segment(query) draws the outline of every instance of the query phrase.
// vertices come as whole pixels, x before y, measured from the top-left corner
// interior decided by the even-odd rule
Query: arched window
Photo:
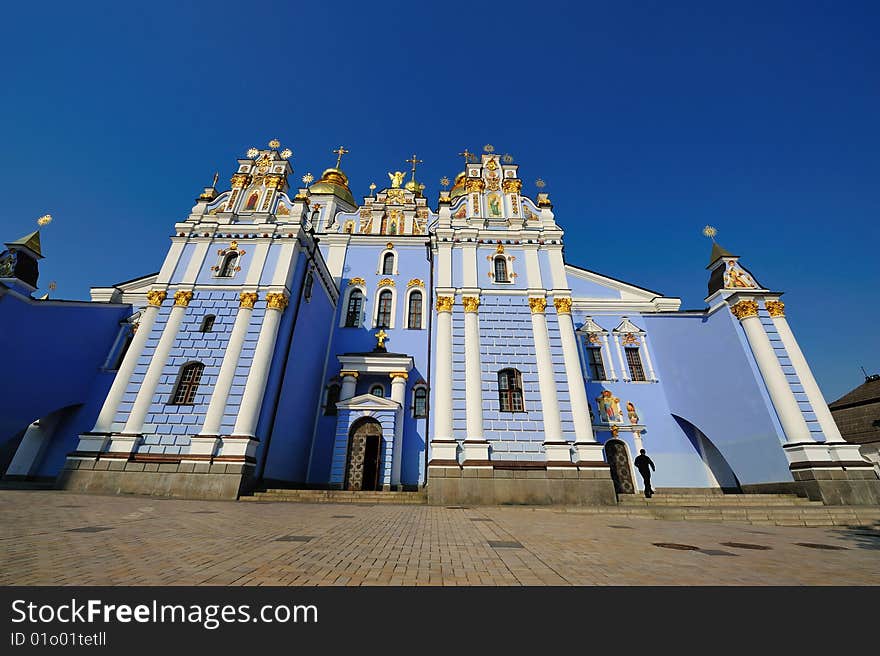
[[[391,252],[387,252],[383,257],[381,271],[382,275],[394,275],[394,265],[395,255]]]
[[[647,381],[642,363],[638,347],[625,347],[626,360],[631,374],[631,380],[636,381]]]
[[[422,329],[422,311],[423,301],[421,291],[414,291],[410,293],[409,300],[407,328],[410,329]]]
[[[423,386],[419,386],[414,389],[413,396],[413,416],[416,418],[423,418],[427,417],[427,388]]]
[[[385,396],[385,390],[383,386],[379,384],[372,386],[370,390],[370,394],[377,397],[384,398]]]
[[[253,192],[248,198],[246,205],[245,210],[253,210],[256,208],[257,202],[259,198],[259,192]]]
[[[209,315],[204,316],[200,328],[200,332],[212,332],[216,319],[215,315]]]
[[[363,302],[363,292],[359,289],[354,289],[349,295],[346,313],[345,327],[357,327],[360,325]]]
[[[497,283],[504,283],[509,282],[508,274],[507,261],[504,256],[497,256],[494,260],[494,281]]]
[[[337,410],[336,403],[339,402],[341,389],[339,384],[332,384],[327,388],[326,399],[324,410],[324,416],[337,416]]]
[[[312,292],[313,284],[314,279],[312,271],[308,271],[305,278],[303,295],[304,294],[305,301],[309,302],[312,296]]]
[[[503,412],[524,412],[523,394],[521,374],[519,370],[511,368],[502,370],[498,372],[498,382],[500,409]]]
[[[222,264],[218,273],[218,277],[233,277],[235,270],[235,265],[237,260],[238,254],[236,251],[231,251],[225,255]]]
[[[199,362],[193,362],[183,366],[180,371],[176,388],[172,396],[171,405],[190,405],[194,403],[195,398],[205,366]]]
[[[393,293],[389,290],[385,289],[379,294],[378,305],[378,309],[376,323],[376,328],[390,328],[391,326],[392,307]]]

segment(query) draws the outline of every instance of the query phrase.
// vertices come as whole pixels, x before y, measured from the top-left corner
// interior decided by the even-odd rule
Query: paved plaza
[[[573,509],[538,507],[483,507],[461,508],[391,505],[216,502],[82,495],[53,491],[0,491],[0,585],[747,585],[880,584],[880,526],[790,527],[634,518],[621,513],[586,514]]]

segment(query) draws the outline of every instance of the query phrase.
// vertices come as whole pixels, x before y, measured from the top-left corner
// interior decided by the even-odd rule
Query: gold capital
[[[520,179],[508,178],[503,181],[502,186],[502,190],[506,193],[517,193],[521,190],[522,186],[522,182]]]
[[[242,292],[240,295],[240,307],[244,308],[253,309],[255,304],[259,298],[257,293]]]
[[[193,291],[177,291],[174,296],[174,305],[177,307],[187,307],[189,303],[193,297]]]
[[[250,176],[246,174],[238,173],[232,176],[231,180],[231,184],[233,188],[240,188],[246,186],[249,180]]]
[[[150,306],[159,307],[165,300],[167,295],[165,291],[156,290],[152,290],[147,292],[146,297]]]
[[[357,371],[349,370],[341,370],[339,374],[339,376],[344,378],[347,377],[352,377],[356,379],[357,379],[359,375]]]
[[[556,308],[558,314],[571,314],[572,299],[567,297],[563,297],[559,298],[554,298],[554,304]]]
[[[529,299],[529,305],[530,309],[533,314],[538,313],[544,313],[546,306],[546,299],[542,297],[534,297]]]
[[[405,380],[409,379],[408,378],[408,374],[405,372],[393,372],[389,374],[389,376],[392,380],[396,378],[401,378]]]
[[[289,299],[285,293],[268,293],[266,296],[267,306],[268,308],[278,310],[283,312],[288,305]]]
[[[778,301],[766,301],[765,305],[771,317],[785,317],[785,306],[784,302]]]
[[[454,302],[454,296],[438,296],[436,303],[436,308],[438,312],[451,312]]]
[[[753,300],[743,300],[736,303],[730,307],[731,312],[741,321],[746,318],[758,316],[758,304]]]
[[[474,313],[478,312],[478,307],[480,303],[479,297],[473,296],[462,296],[462,304],[466,313]]]

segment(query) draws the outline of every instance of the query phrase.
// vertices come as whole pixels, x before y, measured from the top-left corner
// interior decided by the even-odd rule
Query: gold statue
[[[385,348],[384,343],[388,337],[384,330],[380,330],[375,336],[377,340],[377,346],[380,348]]]
[[[400,188],[405,176],[404,172],[397,171],[393,173],[389,172],[388,175],[391,181],[391,188],[395,189]]]

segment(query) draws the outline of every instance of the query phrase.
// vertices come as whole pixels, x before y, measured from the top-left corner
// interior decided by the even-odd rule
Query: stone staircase
[[[328,490],[286,489],[267,489],[260,491],[256,491],[250,495],[240,497],[240,501],[259,502],[282,502],[323,503],[400,504],[427,504],[427,493],[423,490],[411,492],[395,491],[362,491]]]

